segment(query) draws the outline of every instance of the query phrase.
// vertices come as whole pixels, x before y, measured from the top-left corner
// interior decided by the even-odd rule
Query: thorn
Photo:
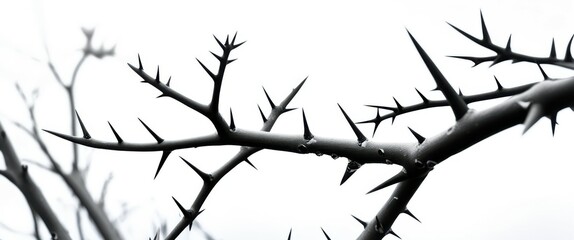
[[[544,109],[542,105],[543,104],[534,103],[529,106],[527,115],[524,122],[525,127],[523,131],[524,135],[529,129],[531,127],[542,117],[544,116]]]
[[[176,204],[180,211],[181,211],[185,218],[191,219],[192,217],[192,216],[191,212],[187,210],[172,196],[172,198]]]
[[[292,230],[292,228],[291,228],[288,235],[288,239],[286,240],[291,240]]]
[[[230,60],[229,60],[225,63],[228,64],[229,64],[237,60],[238,59],[232,59]]]
[[[264,87],[263,86],[263,90],[267,99],[269,102],[272,109],[275,109],[276,107],[276,106],[272,100],[271,99]]]
[[[482,31],[483,35],[483,39],[482,40],[488,43],[491,43],[491,41],[485,22],[483,16],[482,11],[480,12],[481,22]]]
[[[398,109],[394,107],[390,107],[377,105],[366,105],[364,106],[375,108],[389,110],[394,112],[398,111]]]
[[[262,111],[259,105],[258,104],[258,108],[263,121],[265,124],[267,122],[267,118],[266,117]]]
[[[449,103],[452,109],[455,116],[456,120],[458,120],[464,116],[468,110],[468,107],[464,101],[462,97],[458,96],[452,87],[428,55],[424,50],[418,43],[414,37],[407,31],[411,39],[424,62],[434,79],[437,85],[437,89],[441,90],[441,91]]]
[[[498,91],[502,91],[503,89],[503,87],[495,75],[494,77],[495,81],[497,85],[497,89]]]
[[[208,69],[200,60],[196,58],[196,59],[201,66],[208,74],[213,80],[215,80],[217,76]]]
[[[232,39],[231,44],[232,45],[234,45],[236,39],[237,33],[237,31],[236,31]]]
[[[401,182],[408,179],[410,177],[404,172],[406,171],[400,171],[399,173],[392,177],[387,180],[381,184],[369,191],[367,194],[369,194],[382,189],[389,186],[393,185],[393,184]]]
[[[155,174],[154,179],[155,180],[164,164],[168,157],[171,153],[172,151],[170,150],[168,151],[163,151],[162,154],[158,167]]]
[[[322,227],[321,228],[321,229],[327,240],[331,240],[331,239]]]
[[[222,61],[222,57],[210,51],[210,52],[217,60],[221,62]]]
[[[540,71],[543,76],[544,80],[548,80],[550,79],[543,69],[540,64],[537,64],[538,67]]]
[[[360,219],[353,215],[351,215],[354,219],[358,221],[363,227],[364,228],[366,228],[368,224],[368,223]]]
[[[234,49],[244,44],[247,41],[244,41],[238,44],[235,44],[235,40],[237,35],[237,32],[236,32],[231,42],[232,48],[233,49]]]
[[[420,223],[422,222],[418,219],[418,218],[414,216],[410,210],[406,209],[401,213],[404,213],[413,218]]]
[[[458,95],[462,97],[463,96],[464,96],[460,88],[458,90]]]
[[[158,84],[160,81],[160,71],[159,64],[157,70],[156,74],[156,78],[155,79]]]
[[[282,112],[281,114],[289,112],[298,109],[296,108],[285,108]]]
[[[246,158],[247,159],[243,160],[256,170],[258,170],[256,166],[255,168],[255,166],[250,160]]]
[[[409,127],[408,128],[410,131],[414,136],[417,140],[419,144],[421,144],[427,139],[425,138]]]
[[[388,232],[388,234],[390,234],[400,239],[403,239],[395,233],[395,232],[390,229]]]
[[[355,161],[351,160],[349,160],[348,164],[346,167],[344,175],[341,180],[340,185],[342,185],[362,166],[361,164]]]
[[[416,87],[415,89],[416,91],[422,100],[424,104],[425,102],[425,104],[429,103],[429,101]]]
[[[574,36],[574,34],[570,39],[568,44],[567,47],[564,61],[569,62],[573,62],[574,60],[571,53],[571,47]]]
[[[233,116],[231,108],[230,109],[230,124],[229,126],[231,131],[235,131],[236,130],[236,126],[235,125]]]
[[[205,182],[210,182],[211,180],[211,175],[204,172],[199,169],[193,165],[185,159],[184,158],[180,156],[181,159],[195,172],[196,172],[201,179]]]
[[[554,113],[549,116],[549,117],[551,121],[551,125],[552,135],[553,137],[555,133],[555,128],[557,124],[557,112]]]
[[[373,138],[379,126],[382,121],[382,117],[381,117],[379,108],[377,108],[377,114],[375,118],[373,120],[374,125],[375,123],[372,136]]]
[[[143,71],[143,67],[141,59],[139,53],[138,56],[138,61],[139,65],[138,69],[141,71]]]
[[[77,111],[75,111],[76,115],[82,131],[83,133],[83,138],[88,139],[92,138],[91,137],[86,128],[79,115]]]
[[[166,84],[166,86],[170,87],[171,78],[173,77],[170,76]]]
[[[393,99],[397,107],[396,108],[398,112],[402,111],[403,107],[397,100],[394,96]]]
[[[118,144],[124,143],[123,142],[123,140],[116,131],[109,121],[108,122],[108,123],[114,135],[117,140]]]
[[[367,140],[367,139],[358,128],[350,118],[339,104],[338,105],[344,116],[347,121],[351,127],[358,139],[358,143],[361,144],[365,141]]]
[[[226,36],[225,46],[229,46],[229,35]]]
[[[305,113],[303,109],[302,110],[303,121],[304,127],[304,139],[308,141],[315,137],[314,136],[311,132],[308,125]]]
[[[505,49],[505,51],[510,52],[511,52],[511,39],[512,35],[510,34],[508,39],[507,42]]]
[[[138,119],[141,123],[146,129],[154,138],[158,143],[159,144],[163,142],[165,140],[160,137],[152,130],[139,118]]]
[[[553,37],[552,42],[551,49],[549,58],[554,59],[556,59],[556,56],[555,41]]]
[[[214,35],[213,36],[217,42],[220,47],[225,50],[225,47],[218,38]]]

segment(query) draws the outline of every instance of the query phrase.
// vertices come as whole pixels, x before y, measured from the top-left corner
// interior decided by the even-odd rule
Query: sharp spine
[[[366,228],[368,224],[368,223],[364,221],[353,215],[350,215],[364,227],[362,228]]]
[[[214,80],[218,77],[206,67],[200,60],[196,58],[197,61],[204,70],[205,71],[207,72],[210,77]]]
[[[258,108],[261,116],[264,123],[266,123],[268,120],[262,110],[258,104]]]
[[[358,143],[361,144],[367,140],[367,139],[350,118],[341,106],[338,103],[338,105],[344,116],[347,121],[351,127],[353,131],[357,137]]]
[[[416,217],[415,216],[410,210],[406,209],[402,212],[402,213],[406,214],[414,219],[420,223],[422,222]]]
[[[450,84],[443,75],[428,55],[411,34],[407,31],[412,41],[424,62],[434,79],[437,84],[437,89],[441,90],[441,91],[449,103],[454,113],[456,120],[458,120],[464,116],[468,110],[468,107],[464,101],[463,97],[458,96]]]
[[[236,126],[235,126],[233,114],[231,108],[230,109],[230,123],[229,127],[231,131],[235,131],[236,130]]]
[[[302,110],[303,121],[304,127],[304,139],[308,141],[314,138],[314,136],[311,132],[308,125],[305,113],[303,109]]]
[[[143,71],[143,67],[141,59],[139,53],[138,56],[138,61],[139,65],[138,69],[141,71]]]
[[[487,43],[491,43],[491,40],[486,26],[482,12],[481,10],[480,14],[481,20],[481,26],[483,35],[483,39],[482,40]]]
[[[160,137],[146,124],[139,118],[138,119],[141,123],[146,129],[154,138],[158,143],[159,144],[163,142],[165,140]]]
[[[572,62],[574,61],[573,57],[571,53],[571,47],[574,36],[574,34],[570,39],[568,44],[567,47],[564,61],[568,62]]]
[[[159,65],[158,65],[155,79],[157,83],[160,83],[160,70]]]
[[[321,229],[327,240],[331,240],[331,239],[322,227],[321,228]]]
[[[117,140],[118,144],[119,144],[123,143],[123,139],[122,139],[114,128],[108,120],[108,125],[109,125],[114,135]]]
[[[419,134],[415,131],[409,127],[408,128],[410,131],[414,136],[417,140],[419,144],[421,144],[427,139],[425,138],[421,135]]]
[[[418,95],[419,95],[423,102],[424,103],[426,104],[430,102],[428,98],[426,98],[416,87],[415,89],[416,91]]]
[[[349,160],[349,161],[346,167],[344,175],[341,180],[340,185],[342,185],[358,170],[362,165],[359,163],[355,161]]]
[[[154,179],[156,179],[161,169],[166,161],[168,157],[171,153],[173,151],[169,150],[167,150],[162,152],[162,157],[161,155],[160,161],[157,168],[156,172],[154,176]]]
[[[181,159],[200,177],[205,182],[209,182],[211,181],[211,177],[210,174],[208,174],[202,171],[193,165],[185,159],[184,158],[180,156],[180,160]]]
[[[524,126],[523,134],[527,132],[538,120],[544,116],[544,108],[542,104],[536,103],[532,103],[534,104],[530,104],[524,123],[525,127]]]
[[[548,80],[550,79],[549,77],[543,69],[540,64],[537,64],[538,67],[540,71],[543,76],[544,80]]]
[[[399,173],[392,177],[387,180],[371,190],[366,194],[369,194],[387,187],[392,185],[403,181],[408,179],[410,177],[404,171],[400,171]]]
[[[549,58],[554,59],[556,59],[556,56],[555,41],[553,37],[552,42],[551,49],[550,53]]]
[[[394,96],[393,99],[396,105],[397,112],[401,112],[403,108],[403,107]]]
[[[244,161],[250,165],[250,166],[256,170],[258,170],[256,166],[248,159],[246,158]]]
[[[276,106],[270,97],[264,87],[263,89],[264,93],[272,109],[275,109],[276,107]]]
[[[495,75],[494,78],[497,85],[497,91],[500,91],[504,89],[504,88],[499,81]]]
[[[83,134],[83,138],[86,139],[90,139],[91,137],[91,136],[88,132],[78,113],[79,112],[75,111],[76,115],[77,118],[81,128]]]
[[[181,211],[185,218],[187,218],[191,219],[192,217],[192,216],[191,212],[187,210],[172,196],[172,198],[176,204],[180,211]]]

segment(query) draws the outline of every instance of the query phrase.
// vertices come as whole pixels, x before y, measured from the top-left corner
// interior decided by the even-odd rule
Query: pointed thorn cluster
[[[261,117],[263,121],[263,123],[266,123],[268,120],[262,110],[260,106],[258,104],[258,107]]]
[[[408,128],[409,130],[417,140],[419,144],[421,144],[427,139],[423,137],[423,136],[419,134],[415,131],[409,127]]]
[[[341,106],[338,103],[338,105],[344,116],[347,121],[351,127],[353,131],[357,137],[359,145],[360,145],[368,139],[363,135],[363,134],[358,128],[356,125],[350,118]]]
[[[111,129],[118,143],[119,144],[123,143],[123,139],[122,139],[114,128],[108,120],[109,127],[111,128]]]
[[[209,182],[211,181],[211,177],[210,174],[208,174],[202,171],[193,165],[185,159],[184,158],[180,156],[181,159],[200,177],[205,182]]]
[[[392,177],[387,180],[371,190],[366,194],[369,194],[387,187],[392,185],[406,180],[409,179],[409,175],[404,171],[400,171],[399,173]]]
[[[416,217],[415,216],[410,210],[406,209],[402,212],[402,213],[406,214],[414,219],[420,223],[422,222]]]
[[[311,132],[308,125],[305,113],[303,109],[302,110],[303,121],[304,127],[304,139],[308,141],[314,138],[314,136]]]
[[[83,138],[88,139],[92,138],[91,137],[91,136],[88,132],[78,113],[79,112],[75,111],[76,115],[77,118],[80,125],[81,129],[83,133]]]
[[[327,240],[331,240],[331,239],[324,229],[321,227],[321,229]]]
[[[346,167],[345,172],[340,183],[340,185],[344,184],[362,165],[359,163],[355,161],[349,160],[348,164]]]
[[[445,97],[452,109],[455,116],[456,120],[458,120],[464,116],[468,110],[468,107],[464,101],[464,99],[456,93],[450,84],[443,75],[428,55],[412,35],[407,31],[412,41],[424,62],[434,79],[437,85],[437,89],[441,91]],[[485,41],[490,41],[488,33],[483,27],[483,33]]]
[[[160,161],[157,168],[156,172],[154,176],[154,178],[155,180],[158,175],[165,162],[171,153],[173,151],[169,150],[167,150],[162,152],[162,157],[161,155]]]
[[[276,107],[276,106],[270,97],[264,87],[263,90],[268,101],[272,109],[275,109]]]
[[[159,144],[163,142],[165,140],[160,137],[146,124],[139,118],[138,119],[141,123],[146,129],[154,138],[158,143]]]

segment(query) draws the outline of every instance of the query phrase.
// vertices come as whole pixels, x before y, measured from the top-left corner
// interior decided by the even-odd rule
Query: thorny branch
[[[342,179],[341,184],[363,165],[369,163],[397,164],[404,167],[399,173],[372,189],[369,193],[397,184],[392,195],[378,213],[368,223],[355,217],[365,228],[357,239],[380,239],[389,234],[397,235],[390,229],[398,215],[404,213],[418,220],[406,206],[427,175],[439,164],[450,157],[491,136],[512,126],[524,123],[526,131],[543,116],[550,117],[554,133],[557,112],[567,107],[574,108],[574,77],[559,79],[548,78],[540,66],[545,81],[525,85],[513,88],[504,88],[496,78],[497,90],[488,93],[466,96],[456,92],[415,38],[409,33],[411,39],[437,86],[436,90],[441,90],[445,100],[429,100],[417,90],[423,103],[404,107],[396,101],[396,107],[370,106],[394,112],[383,116],[377,110],[377,116],[373,119],[361,123],[375,123],[375,130],[381,121],[411,112],[439,106],[449,106],[455,118],[455,124],[443,132],[432,137],[425,137],[409,128],[416,141],[412,143],[382,143],[369,140],[364,136],[344,110],[339,106],[345,118],[355,134],[356,140],[338,139],[329,139],[313,135],[303,113],[303,134],[281,134],[268,132],[277,117],[286,111],[286,106],[300,88],[301,84],[277,107],[264,91],[273,109],[267,119],[263,113],[264,127],[260,132],[240,129],[235,126],[231,111],[229,125],[222,117],[218,108],[219,94],[226,65],[230,63],[228,59],[230,52],[238,46],[234,44],[235,36],[230,44],[228,39],[224,44],[217,40],[224,53],[220,56],[214,54],[220,61],[219,71],[216,75],[200,62],[198,62],[214,81],[214,92],[210,105],[202,105],[180,94],[169,87],[169,81],[165,84],[160,81],[159,70],[155,78],[146,74],[139,58],[139,67],[130,66],[144,81],[162,92],[162,96],[171,97],[208,118],[216,129],[217,133],[178,140],[164,140],[142,122],[144,126],[157,141],[157,143],[125,143],[110,124],[117,142],[110,142],[93,139],[79,118],[83,133],[83,137],[72,136],[45,130],[59,137],[75,143],[95,148],[128,151],[163,151],[156,177],[171,152],[180,149],[208,146],[231,145],[243,146],[238,154],[219,169],[210,174],[201,171],[186,160],[181,158],[204,182],[203,186],[191,207],[187,210],[174,198],[175,203],[185,216],[165,239],[175,239],[201,212],[201,206],[217,183],[224,175],[249,156],[262,149],[269,149],[302,154],[311,153],[320,153],[349,158],[349,162]],[[553,44],[550,58],[537,58],[512,52],[509,41],[504,49],[492,43],[481,14],[483,38],[479,39],[453,26],[458,31],[471,40],[480,45],[494,51],[497,55],[483,58],[467,57],[457,57],[480,63],[490,61],[494,64],[506,60],[531,62],[537,64],[549,64],[572,69],[574,60],[570,54],[570,41],[565,59],[557,60]],[[468,107],[468,103],[509,96],[513,96],[506,101],[487,109],[480,111],[473,110]],[[330,239],[324,230],[325,238]]]

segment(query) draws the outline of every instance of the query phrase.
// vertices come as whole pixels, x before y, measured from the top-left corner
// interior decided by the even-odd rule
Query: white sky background
[[[137,64],[137,53],[141,54],[144,67],[152,76],[160,64],[162,80],[172,76],[172,87],[194,99],[207,102],[212,83],[194,59],[198,58],[214,69],[216,65],[209,51],[220,51],[212,35],[220,37],[238,32],[238,40],[248,42],[232,53],[239,60],[229,65],[222,93],[224,117],[232,106],[238,128],[258,129],[261,123],[256,104],[269,111],[261,86],[278,102],[307,75],[309,80],[290,106],[305,108],[311,130],[316,135],[344,138],[355,138],[335,103],[340,103],[355,121],[371,119],[375,112],[363,104],[394,105],[393,95],[404,105],[419,103],[414,86],[434,100],[442,97],[429,91],[436,86],[404,30],[410,30],[456,89],[461,88],[465,95],[495,90],[494,75],[507,87],[542,80],[536,65],[503,63],[491,68],[487,64],[474,68],[470,62],[444,57],[448,55],[488,55],[488,51],[474,45],[447,25],[447,21],[476,36],[481,36],[479,10],[482,10],[494,42],[503,45],[512,32],[512,50],[530,55],[547,56],[553,36],[560,58],[574,29],[574,2],[567,1],[329,1],[274,3],[267,1],[185,1],[0,1],[0,116],[26,122],[24,107],[18,100],[12,84],[17,80],[27,89],[41,87],[38,109],[41,128],[64,132],[68,131],[67,103],[45,64],[44,40],[63,79],[69,79],[84,42],[81,27],[96,27],[95,44],[117,45],[117,56],[103,60],[89,59],[77,77],[77,109],[94,138],[114,140],[106,122],[110,121],[126,141],[149,142],[153,140],[136,119],[141,118],[163,138],[176,139],[205,134],[214,131],[205,119],[171,100],[154,98],[159,94],[151,86],[142,84],[125,63]],[[552,138],[548,119],[543,119],[522,137],[522,126],[510,129],[472,147],[437,166],[411,201],[409,207],[423,224],[404,216],[399,217],[393,228],[403,239],[574,239],[574,195],[570,145],[574,139],[571,110],[559,114],[556,136]],[[366,165],[342,186],[338,186],[346,165],[346,160],[263,151],[250,158],[259,170],[242,163],[224,179],[210,196],[198,221],[218,239],[286,239],[289,229],[293,228],[293,239],[322,239],[321,226],[335,239],[354,239],[362,229],[350,214],[369,221],[386,200],[393,187],[368,195],[363,194],[400,170],[396,166]],[[175,197],[186,206],[190,206],[202,182],[177,158],[181,155],[205,171],[213,170],[236,152],[233,146],[179,151],[173,153],[156,180],[152,180],[161,153],[134,153],[82,150],[82,154],[94,160],[88,183],[96,194],[110,171],[115,175],[107,199],[109,214],[117,216],[123,203],[135,210],[119,225],[126,239],[142,239],[152,235],[162,220],[167,220],[169,230],[182,218],[170,196]],[[387,120],[380,126],[374,140],[389,142],[415,141],[408,131],[408,125],[427,138],[442,131],[454,123],[451,111],[445,108],[398,116],[393,126]],[[0,179],[0,222],[29,233],[32,225],[24,199],[8,181]],[[32,166],[31,171],[75,237],[74,207],[76,203],[58,178]],[[300,110],[282,116],[273,131],[285,133],[302,132]],[[20,156],[46,162],[20,131],[12,128]],[[47,140],[63,163],[69,160],[69,144],[45,134]],[[564,77],[573,73],[554,67],[544,67],[551,76]],[[30,239],[0,228],[0,239]],[[182,239],[202,239],[194,231],[183,234]],[[469,105],[481,110],[498,101]],[[366,136],[372,133],[372,125],[360,125]],[[91,240],[100,238],[87,226]]]

